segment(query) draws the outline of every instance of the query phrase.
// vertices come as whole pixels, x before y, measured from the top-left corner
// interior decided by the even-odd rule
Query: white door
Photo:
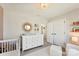
[[[47,24],[47,42],[54,44],[53,43],[53,23],[51,22]]]
[[[48,36],[52,36],[52,39],[47,38],[49,39],[48,40],[51,44],[52,41],[52,43],[58,45],[63,46],[64,41],[65,43],[65,39],[66,27],[66,20],[65,19],[61,19],[59,20],[54,20],[48,24],[47,29],[48,27],[47,32]],[[50,41],[51,41],[51,42],[50,42]]]
[[[53,21],[53,32],[54,40],[53,38],[54,44],[58,45],[63,46],[63,44],[65,41],[64,42],[65,36],[65,22],[62,18],[62,20],[57,20]]]

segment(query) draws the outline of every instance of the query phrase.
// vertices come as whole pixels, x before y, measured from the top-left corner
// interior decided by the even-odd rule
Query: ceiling
[[[48,3],[48,8],[44,9],[41,9],[39,5],[39,3],[23,3],[19,4],[21,3],[13,4],[9,3],[11,4],[4,4],[2,5],[7,7],[6,8],[10,11],[14,11],[20,13],[26,14],[30,16],[34,16],[37,17],[35,16],[40,17],[47,19],[48,19],[52,17],[53,19],[53,17],[58,16],[73,10],[77,8],[79,8],[78,4],[79,5],[78,3]]]

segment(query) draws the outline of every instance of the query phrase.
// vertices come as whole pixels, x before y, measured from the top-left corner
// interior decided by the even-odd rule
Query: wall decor
[[[23,29],[26,31],[31,31],[32,29],[32,25],[31,24],[27,22],[28,23],[24,23],[23,25]]]
[[[39,31],[39,24],[34,24],[34,31],[37,31],[35,32]]]
[[[38,24],[34,24],[34,27],[38,27]]]
[[[41,25],[41,33],[44,34],[46,26],[42,24]]]
[[[39,28],[37,28],[37,31],[39,31]]]

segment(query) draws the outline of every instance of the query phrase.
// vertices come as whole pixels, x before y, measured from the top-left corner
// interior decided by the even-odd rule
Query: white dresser
[[[33,34],[31,35],[23,35],[22,38],[22,49],[23,51],[29,49],[36,47],[41,46],[44,44],[43,35],[44,34]]]

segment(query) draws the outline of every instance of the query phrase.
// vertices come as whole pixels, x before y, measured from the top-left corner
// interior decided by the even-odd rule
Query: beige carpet
[[[49,49],[48,51],[49,47],[44,47],[46,48],[43,48],[39,50],[29,53],[30,54],[26,54],[23,56],[49,56]]]
[[[49,54],[51,44],[47,44],[47,45],[42,46],[31,49],[25,51],[20,55],[23,56],[50,56],[50,52]],[[65,56],[65,51],[66,50],[62,49],[63,53],[62,55]]]

